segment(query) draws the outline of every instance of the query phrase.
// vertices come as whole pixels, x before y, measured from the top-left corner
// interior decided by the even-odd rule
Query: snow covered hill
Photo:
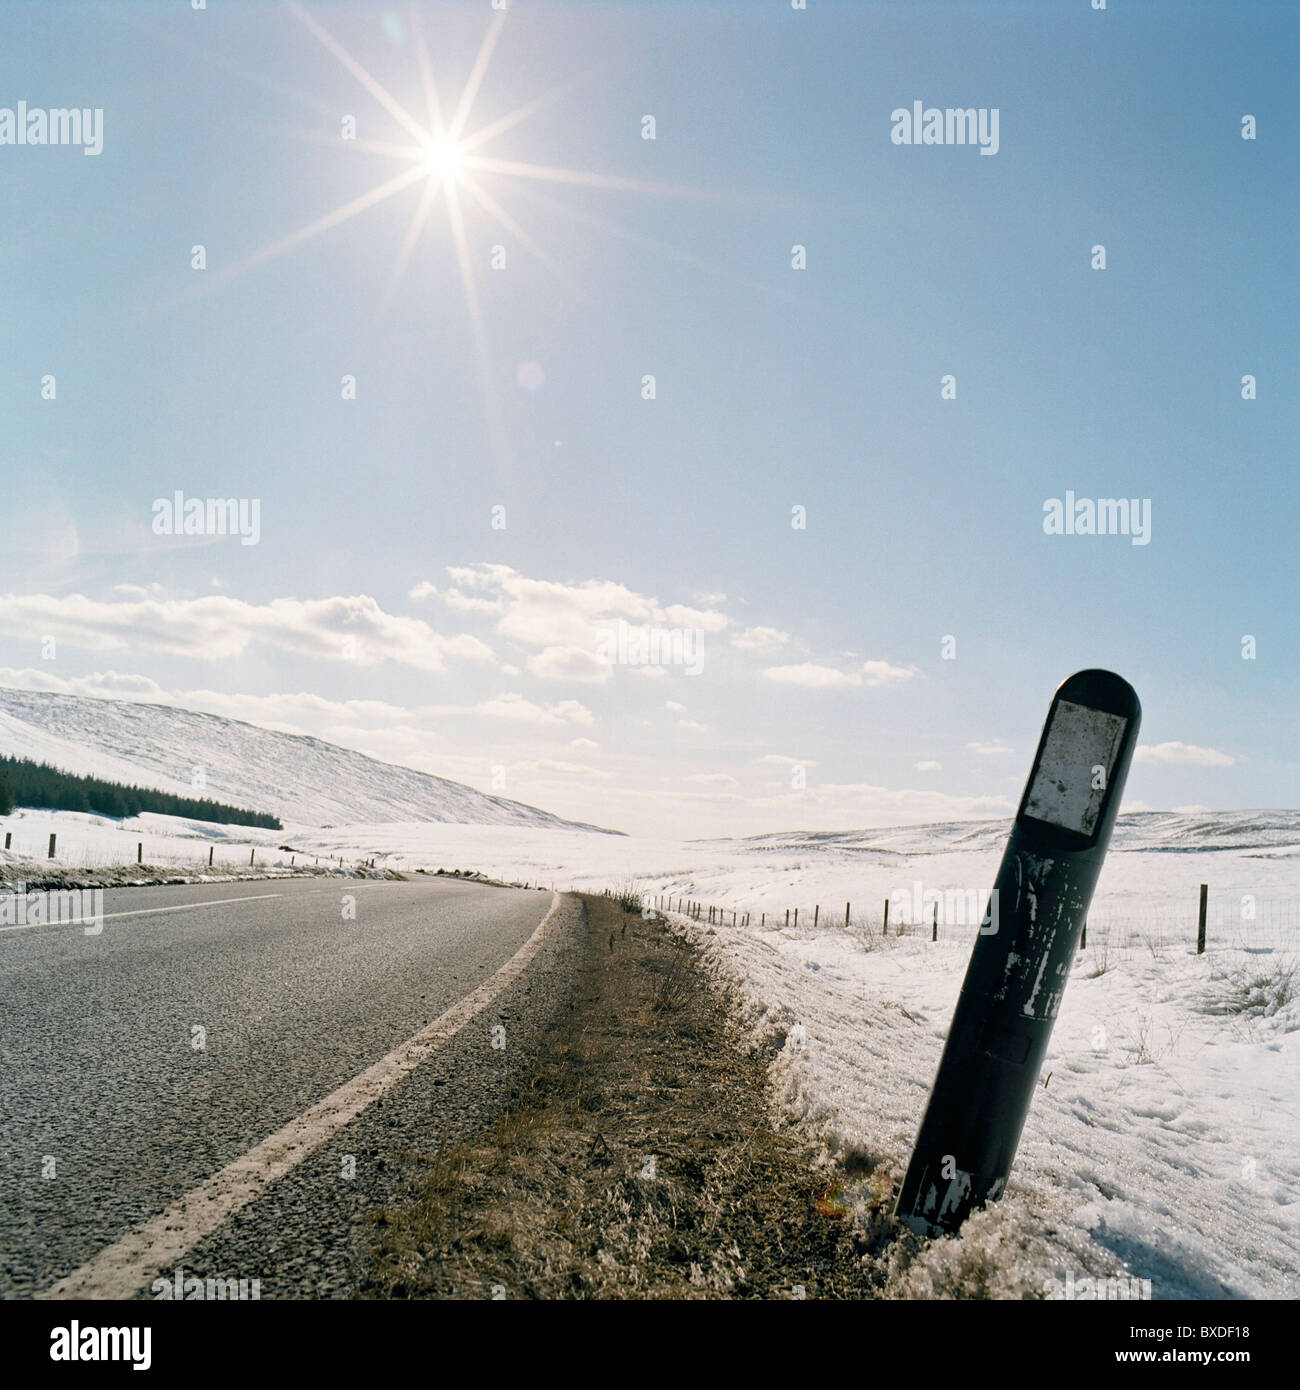
[[[167,706],[15,689],[0,687],[0,753],[37,759],[71,772],[194,795],[193,769],[204,769],[205,784],[199,795],[277,815],[288,824],[319,826],[346,823],[411,821],[540,828],[601,830],[565,820],[537,808],[479,792],[462,784],[372,758],[311,737],[271,731],[228,718]]]

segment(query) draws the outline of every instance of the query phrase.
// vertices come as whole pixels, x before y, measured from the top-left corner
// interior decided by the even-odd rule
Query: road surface
[[[525,947],[541,949],[535,932],[553,905],[552,895],[437,878],[400,882],[310,878],[105,891],[103,933],[88,937],[79,924],[0,930],[0,1289],[5,1298],[58,1291],[65,1277],[124,1248],[127,1283],[92,1282],[81,1293],[122,1297],[151,1260],[131,1235],[152,1223],[176,1230],[169,1208],[229,1202],[229,1169],[256,1148],[338,1093],[354,1101],[356,1079],[453,1010],[432,1045],[456,1056],[453,1084],[461,1121],[497,1079],[509,1049],[491,1044],[494,1025],[510,1032],[521,1017],[509,1001],[531,993],[527,960],[508,981],[499,973]],[[334,1237],[339,1221],[355,1221],[396,1150],[373,1132],[378,1112],[410,1091],[415,1075],[439,1070],[439,1054],[425,1052],[410,1076],[383,1075],[342,1118],[315,1118],[286,1162],[313,1176],[318,1190],[304,1193],[298,1171],[280,1186],[297,1186],[292,1219],[260,1197],[238,1219],[262,1225],[253,1242],[262,1267],[215,1272],[263,1276],[263,1297],[343,1295],[348,1254]],[[428,1076],[403,1119],[404,1143],[429,1143]],[[158,1247],[170,1270],[179,1250],[192,1259],[206,1227],[200,1219],[189,1234]],[[349,1139],[360,1152],[360,1184],[346,1176]],[[332,1153],[325,1176],[316,1151]]]

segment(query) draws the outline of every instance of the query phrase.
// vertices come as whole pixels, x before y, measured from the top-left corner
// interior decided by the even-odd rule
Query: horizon
[[[913,829],[920,830],[960,824],[981,825],[1013,819],[1013,810],[1004,814],[957,816],[942,820],[914,820],[890,822],[868,822],[832,830],[825,827],[803,826],[768,827],[764,830],[737,835],[681,836],[682,843],[715,840],[771,839],[789,835],[815,835],[838,836],[864,831]],[[1161,807],[1128,805],[1119,812],[1119,820],[1132,816],[1240,816],[1253,814],[1275,816],[1300,813],[1300,808],[1261,806],[1221,809],[1199,806]],[[238,720],[206,710],[164,705],[160,707],[199,715],[279,734],[285,737],[317,743],[369,758],[362,750],[334,744],[315,735],[281,729],[247,720]],[[0,691],[13,690],[26,695],[48,695],[53,697],[102,701],[133,705],[143,708],[159,707],[160,702],[128,699],[120,696],[94,695],[71,695],[61,692],[0,685]],[[626,838],[638,838],[635,832],[626,831],[617,826],[569,821],[563,828],[572,830],[606,833]],[[483,796],[551,814],[548,809],[490,792],[483,792]],[[438,774],[425,772],[408,764],[387,762],[383,759],[370,759],[381,764],[437,778]],[[34,761],[77,775],[99,775],[79,773],[39,758]],[[437,822],[426,817],[413,820],[410,824],[454,824],[458,822]],[[289,826],[312,828],[310,822],[291,822]],[[113,819],[97,812],[87,812],[91,817]],[[499,827],[534,830],[542,827]],[[150,776],[147,769],[139,768],[140,775]],[[251,805],[246,808],[255,811],[265,808]],[[440,780],[451,780],[455,786],[468,787],[451,779]],[[221,795],[236,794],[222,789]],[[17,755],[0,752],[0,757]]]

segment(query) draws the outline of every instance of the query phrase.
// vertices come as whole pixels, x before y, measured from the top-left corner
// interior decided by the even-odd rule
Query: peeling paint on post
[[[1140,704],[1132,686],[1110,671],[1086,670],[1069,677],[1055,694],[971,960],[896,1209],[897,1217],[927,1237],[957,1230],[971,1210],[999,1197],[1005,1188],[1119,806],[1140,723]]]

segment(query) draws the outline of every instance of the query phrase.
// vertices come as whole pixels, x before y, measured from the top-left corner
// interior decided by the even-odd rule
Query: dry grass
[[[659,919],[645,920],[611,899],[590,896],[588,948],[567,1026],[554,1032],[492,1132],[457,1140],[445,1134],[433,1154],[412,1157],[410,1200],[373,1214],[372,1251],[360,1287],[369,1297],[546,1298],[873,1297],[881,1278],[874,1255],[887,1239],[887,1185],[880,1193],[879,1221],[861,1220],[862,1187],[851,1196],[804,1142],[770,1126],[765,1060],[739,1051],[723,1003],[708,986],[695,951],[675,938]]]

